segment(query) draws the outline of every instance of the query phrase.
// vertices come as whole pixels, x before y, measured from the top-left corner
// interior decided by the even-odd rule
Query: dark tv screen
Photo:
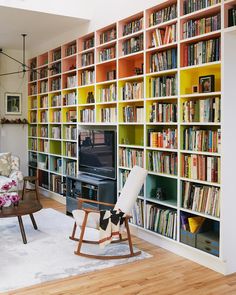
[[[116,179],[116,148],[115,131],[101,130],[84,130],[79,133],[79,171],[107,178]]]

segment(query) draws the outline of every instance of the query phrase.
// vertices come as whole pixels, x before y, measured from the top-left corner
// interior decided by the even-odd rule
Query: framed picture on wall
[[[21,106],[22,94],[20,93],[5,93],[5,114],[8,115],[17,115],[21,114]]]

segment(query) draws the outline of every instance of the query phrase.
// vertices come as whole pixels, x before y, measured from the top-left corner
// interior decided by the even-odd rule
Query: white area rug
[[[17,218],[12,218],[0,219],[0,292],[8,291],[49,281],[89,272],[150,257],[152,256],[144,252],[139,256],[127,259],[113,260],[109,260],[105,261],[85,258],[75,255],[74,252],[78,243],[69,239],[74,222],[72,218],[52,209],[44,209],[34,214],[39,230],[34,230],[30,218],[25,215],[23,218],[28,244],[23,244],[18,223]],[[127,244],[112,244],[102,250],[96,245],[85,245],[83,251],[94,254],[103,251],[108,255],[120,253],[125,254],[128,250]],[[87,232],[87,238],[94,235],[94,231]]]

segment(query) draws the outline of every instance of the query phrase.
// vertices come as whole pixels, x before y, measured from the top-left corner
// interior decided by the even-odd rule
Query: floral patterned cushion
[[[9,179],[8,177],[0,176],[0,194],[8,192],[17,192],[18,188],[17,186],[17,182],[14,180]]]
[[[0,156],[0,175],[5,176],[9,176],[11,171],[11,153],[1,153]]]

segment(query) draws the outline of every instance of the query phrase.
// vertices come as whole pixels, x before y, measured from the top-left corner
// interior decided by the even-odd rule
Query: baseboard
[[[41,193],[44,196],[52,199],[59,202],[60,203],[64,205],[66,205],[66,198],[62,196],[48,190],[43,188],[39,188],[40,195]]]

